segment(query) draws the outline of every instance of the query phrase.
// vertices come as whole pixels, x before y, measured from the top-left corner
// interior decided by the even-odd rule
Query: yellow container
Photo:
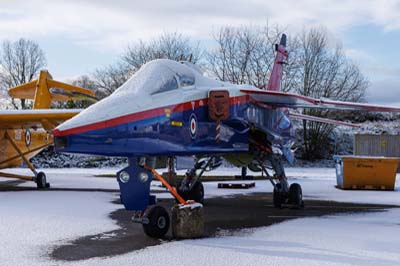
[[[387,190],[394,190],[397,169],[400,159],[393,157],[346,156],[334,156],[336,167],[337,187],[344,189],[364,189]]]

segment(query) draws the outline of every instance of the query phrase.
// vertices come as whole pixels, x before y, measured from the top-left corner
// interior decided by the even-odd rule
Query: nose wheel
[[[202,207],[203,205],[197,202],[185,200],[178,192],[176,188],[171,186],[164,178],[153,169],[146,165],[142,166],[149,171],[164,185],[180,204],[175,205],[171,210],[172,214],[172,235],[177,238],[192,238],[201,237],[203,234],[204,223]],[[165,208],[157,205],[154,205],[147,208],[143,215],[137,220],[142,223],[145,234],[154,238],[161,238],[169,231],[170,221],[169,215]],[[188,190],[191,192],[188,196],[195,197],[201,201],[204,197],[204,192],[202,184],[196,180],[198,183],[193,183],[192,190]],[[133,218],[134,222],[137,218]]]
[[[170,224],[170,220],[169,215],[165,208],[161,206],[156,205],[148,208],[145,213],[144,216],[143,228],[146,235],[153,238],[160,238],[164,237],[167,232],[168,232]]]
[[[177,190],[178,194],[182,196],[183,199],[188,200],[194,200],[194,201],[199,203],[204,204],[204,187],[201,181],[198,180],[192,185],[189,184],[187,185],[184,184],[184,180],[178,185]]]

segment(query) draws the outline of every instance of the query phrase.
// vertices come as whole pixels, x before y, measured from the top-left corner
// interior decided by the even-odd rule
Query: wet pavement
[[[255,194],[239,195],[230,197],[206,199],[204,208],[205,222],[205,233],[204,237],[214,237],[220,235],[234,235],[240,233],[240,229],[268,226],[285,221],[298,218],[309,217],[317,217],[325,215],[379,211],[397,206],[383,205],[340,203],[331,201],[306,200],[304,209],[297,209],[287,208],[277,209],[272,206],[272,193],[253,193]],[[100,234],[85,236],[64,245],[60,246],[54,248],[50,255],[51,259],[72,261],[98,257],[113,256],[123,254],[144,248],[150,246],[158,245],[167,241],[179,241],[172,239],[170,230],[164,239],[153,239],[146,236],[142,229],[142,225],[131,222],[131,213],[122,209],[118,209],[110,214],[110,218],[116,221],[121,228],[117,230],[105,232]],[[161,199],[157,202],[169,209],[175,202],[170,199]],[[120,202],[114,202],[116,205]]]
[[[337,214],[381,211],[388,208],[394,208],[399,206],[368,204],[340,203],[341,202],[314,200],[305,200],[305,209],[295,209],[288,207],[280,209],[274,208],[272,204],[272,193],[254,193],[252,194],[210,198],[205,200],[204,212],[205,220],[205,228],[204,237],[211,237],[241,234],[241,229],[249,229],[264,226],[268,226],[288,220],[306,217],[317,217]],[[153,239],[146,236],[143,231],[142,225],[131,222],[131,212],[125,211],[119,201],[114,201],[120,208],[109,215],[118,225],[120,229],[101,233],[96,235],[87,235],[59,246],[55,246],[49,255],[52,259],[66,261],[74,261],[98,257],[114,256],[156,245],[169,241],[179,241],[172,238],[170,230],[164,239]],[[24,181],[7,181],[0,183],[0,191],[24,191],[37,190],[35,187],[16,186]],[[76,191],[118,193],[119,191],[114,189],[62,188],[51,188],[46,190],[40,190],[41,194],[47,191]],[[171,199],[159,199],[157,203],[169,210],[176,202]],[[155,191],[152,193],[166,193],[163,191]]]

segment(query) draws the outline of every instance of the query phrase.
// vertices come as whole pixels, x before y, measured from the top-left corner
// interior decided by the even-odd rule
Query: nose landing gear
[[[201,181],[198,180],[191,184],[192,183],[187,184],[183,183],[186,181],[182,180],[182,182],[177,186],[177,190],[178,194],[182,196],[183,199],[188,200],[192,200],[199,203],[204,204],[204,187]]]
[[[155,205],[154,205],[147,208],[143,216],[144,220],[143,221],[143,229],[146,235],[147,235],[154,238],[160,238],[164,236],[168,232],[170,224],[170,220],[169,215],[165,208],[161,206]]]
[[[165,236],[169,230],[170,225],[172,225],[172,233],[174,237],[181,238],[194,238],[203,236],[204,227],[204,223],[202,207],[201,203],[186,199],[179,194],[176,188],[172,186],[158,173],[151,167],[146,164],[146,159],[143,160],[134,158],[129,158],[129,166],[123,169],[117,173],[117,179],[120,187],[121,195],[121,202],[127,210],[133,211],[132,222],[141,223],[145,234],[154,238],[161,238]],[[156,205],[156,197],[150,194],[150,185],[152,177],[158,179],[168,190],[175,198],[179,204],[175,205],[171,210],[172,214],[172,221],[168,212],[163,206]],[[199,201],[203,201],[204,197],[204,192],[203,187],[200,181],[196,180],[191,189],[186,196]]]

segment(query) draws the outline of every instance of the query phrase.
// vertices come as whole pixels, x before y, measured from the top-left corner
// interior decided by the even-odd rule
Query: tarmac
[[[287,208],[277,209],[272,206],[272,193],[254,193],[256,194],[241,195],[230,197],[206,199],[204,208],[205,222],[205,231],[204,237],[213,237],[239,234],[243,233],[242,229],[246,229],[247,234],[254,228],[264,226],[268,226],[288,220],[307,217],[317,217],[327,215],[350,213],[382,211],[384,209],[396,207],[388,205],[379,205],[361,204],[341,203],[330,201],[306,200],[304,209],[295,209]],[[123,209],[119,209],[109,215],[111,219],[115,220],[121,228],[113,231],[105,232],[101,234],[84,236],[69,243],[55,247],[49,255],[53,260],[74,261],[97,257],[103,257],[119,255],[138,250],[170,241],[179,241],[172,238],[170,230],[164,239],[153,239],[146,236],[143,231],[142,225],[131,222],[131,213]],[[176,201],[169,199],[162,199],[157,202],[169,210]],[[118,201],[113,203],[120,204]]]
[[[295,209],[288,206],[280,209],[274,208],[272,204],[272,193],[253,193],[249,194],[224,197],[206,198],[204,207],[205,227],[204,237],[215,237],[239,234],[243,234],[243,229],[248,229],[244,232],[249,234],[253,228],[272,225],[293,219],[349,213],[372,212],[382,211],[386,209],[399,207],[390,205],[363,204],[345,203],[331,201],[311,200],[304,200],[305,207],[301,209]],[[119,201],[112,202],[122,207],[108,215],[117,223],[120,229],[101,233],[96,235],[87,235],[55,247],[49,254],[50,258],[57,261],[75,261],[98,257],[106,257],[119,255],[164,243],[170,241],[180,241],[172,238],[170,230],[164,239],[152,239],[145,235],[141,224],[131,222],[131,212],[124,210]],[[15,191],[36,190],[36,188],[16,186],[24,181],[0,182],[0,191]],[[73,189],[51,188],[40,192],[53,191],[80,191],[95,192],[99,191],[117,194],[118,190],[108,189]],[[159,199],[157,203],[169,210],[176,202],[171,199]],[[155,194],[161,191],[154,191]]]

